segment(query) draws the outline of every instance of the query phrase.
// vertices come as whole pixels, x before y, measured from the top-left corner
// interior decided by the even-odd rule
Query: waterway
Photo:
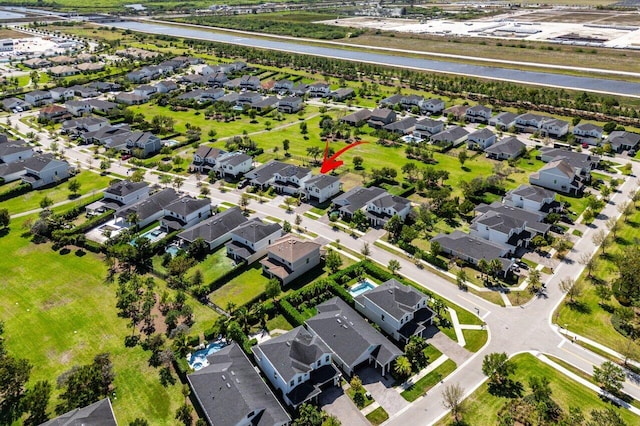
[[[371,52],[364,50],[350,50],[332,46],[309,45],[290,41],[280,41],[231,33],[209,31],[192,27],[168,25],[159,23],[132,21],[109,23],[110,26],[142,32],[205,40],[264,49],[281,51],[353,61],[378,64],[395,67],[463,75],[505,81],[576,90],[581,90],[627,96],[640,97],[640,83],[602,78],[575,76],[545,72],[527,71],[461,63],[447,61]]]

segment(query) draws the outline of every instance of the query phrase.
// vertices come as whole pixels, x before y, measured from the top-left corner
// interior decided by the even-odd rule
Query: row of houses
[[[269,424],[287,424],[291,419],[278,397],[292,410],[304,403],[316,401],[324,390],[340,385],[341,371],[348,376],[354,375],[360,368],[372,365],[380,369],[383,375],[389,371],[393,361],[402,355],[402,351],[361,316],[358,311],[385,331],[400,343],[413,334],[421,335],[433,318],[433,313],[427,306],[426,295],[393,279],[355,298],[356,311],[338,297],[317,305],[317,315],[307,320],[304,325],[252,347],[253,360],[277,392],[277,397],[269,390],[249,359],[235,343],[207,357],[209,366],[187,376],[190,385],[210,424],[225,426],[249,423],[257,416],[264,417]],[[225,404],[234,401],[234,410],[226,410]]]
[[[112,92],[120,89],[120,85],[116,83],[102,82],[96,82],[83,85],[77,85],[69,87],[59,87],[48,90],[36,90],[29,92],[24,95],[24,99],[13,97],[2,99],[2,108],[7,111],[16,112],[26,111],[34,107],[38,107],[56,102],[62,102],[70,100],[76,97],[83,98],[83,100],[89,100],[85,98],[97,97],[102,93]]]
[[[5,183],[20,180],[31,185],[33,189],[57,183],[69,177],[70,173],[70,169],[69,164],[65,161],[56,159],[52,154],[36,154],[28,144],[21,140],[9,140],[6,135],[0,133],[0,179]]]
[[[97,62],[100,58],[96,55],[88,53],[82,53],[77,55],[71,56],[64,55],[52,56],[45,58],[33,58],[22,61],[21,63],[25,66],[32,69],[39,69],[53,66],[57,66],[73,64],[84,64],[93,62]]]
[[[227,93],[223,88],[213,88],[211,89],[199,89],[191,90],[177,96],[176,100],[189,101],[193,100],[200,103],[211,102],[224,102],[229,104],[233,104],[239,107],[255,109],[259,112],[265,112],[274,109],[284,113],[294,113],[299,111],[303,108],[304,102],[303,98],[295,96],[275,97],[277,96],[263,96],[255,92],[233,92]]]

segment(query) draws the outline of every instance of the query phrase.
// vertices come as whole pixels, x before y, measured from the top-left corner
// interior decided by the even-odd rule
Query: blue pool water
[[[223,342],[221,340],[217,340],[208,344],[205,348],[197,351],[192,354],[190,358],[187,358],[189,365],[196,371],[209,365],[209,363],[206,357],[218,351],[227,345]]]
[[[168,246],[165,251],[166,253],[170,253],[174,258],[176,256],[180,249],[179,247],[173,244],[172,244]]]
[[[353,298],[368,291],[376,287],[376,284],[367,279],[364,280],[350,287],[349,292]]]
[[[166,235],[166,234],[163,230],[162,232],[159,226],[157,227],[152,229],[144,233],[133,239],[130,243],[135,246],[135,240],[139,238],[146,238],[152,243],[160,239]]]

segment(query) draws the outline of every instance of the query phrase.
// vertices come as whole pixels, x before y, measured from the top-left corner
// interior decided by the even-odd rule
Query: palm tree
[[[484,281],[486,281],[486,275],[488,274],[489,268],[489,264],[484,258],[480,260],[478,264],[478,267],[482,274],[483,280]]]
[[[406,378],[410,376],[412,371],[412,367],[410,362],[406,356],[401,356],[396,359],[394,367],[394,371],[398,376],[402,378]]]

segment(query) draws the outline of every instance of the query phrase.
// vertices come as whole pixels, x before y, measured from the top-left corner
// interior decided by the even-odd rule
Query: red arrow
[[[368,142],[364,141],[358,141],[346,146],[328,158],[329,142],[327,141],[324,154],[323,162],[320,171],[323,174],[325,174],[344,164],[342,160],[337,160],[337,156],[338,157],[348,150],[357,146]]]

